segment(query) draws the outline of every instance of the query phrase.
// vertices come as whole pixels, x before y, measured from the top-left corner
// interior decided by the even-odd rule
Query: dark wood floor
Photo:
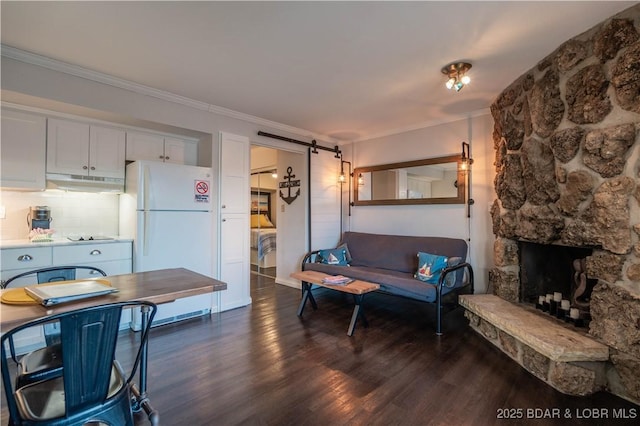
[[[637,424],[640,407],[606,393],[585,397],[569,397],[556,391],[531,375],[469,329],[460,309],[445,315],[445,335],[438,338],[434,332],[432,307],[399,298],[373,294],[365,299],[370,327],[357,327],[353,338],[346,335],[352,309],[351,300],[336,292],[319,288],[315,294],[320,308],[314,312],[309,305],[300,320],[295,314],[301,294],[298,290],[274,284],[273,279],[252,275],[252,306],[153,329],[150,342],[149,391],[152,405],[160,411],[161,425],[476,425],[509,424],[564,425]],[[637,414],[634,420],[612,420],[614,408]],[[126,364],[129,333],[124,333],[119,359]],[[608,419],[586,419],[578,417],[592,417],[595,409],[608,412]],[[554,408],[561,419],[541,419],[542,414],[554,414]],[[501,414],[522,419],[498,419]],[[148,424],[140,414],[136,424]]]

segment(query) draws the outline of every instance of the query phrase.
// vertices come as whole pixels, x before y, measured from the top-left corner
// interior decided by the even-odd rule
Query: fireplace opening
[[[584,259],[592,254],[592,249],[588,248],[553,245],[546,245],[520,241],[519,245],[520,261],[520,303],[536,303],[541,295],[553,294],[559,291],[562,295],[562,299],[570,300],[572,306],[581,307],[581,311],[588,311],[588,304],[591,291],[596,280],[587,278],[584,268]]]

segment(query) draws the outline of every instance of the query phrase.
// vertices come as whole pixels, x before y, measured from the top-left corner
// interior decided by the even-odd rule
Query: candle
[[[571,308],[570,311],[570,318],[575,319],[579,319],[579,310],[575,308]]]
[[[557,302],[561,302],[562,298],[562,293],[560,292],[554,292],[553,296],[553,300]]]
[[[549,303],[550,303],[553,298],[553,295],[551,294],[546,294],[546,302]]]
[[[561,302],[561,309],[567,311],[570,309],[570,301],[565,299],[564,298]]]
[[[541,295],[540,294],[538,301],[538,302],[541,306],[545,301],[545,296]]]

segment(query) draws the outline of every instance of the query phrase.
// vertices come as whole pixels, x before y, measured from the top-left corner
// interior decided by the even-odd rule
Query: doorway
[[[278,150],[260,146],[251,146],[250,162],[251,166],[250,188],[251,214],[250,220],[251,236],[250,246],[251,250],[251,257],[250,261],[251,273],[275,278],[277,274],[277,197],[278,178],[277,169]]]

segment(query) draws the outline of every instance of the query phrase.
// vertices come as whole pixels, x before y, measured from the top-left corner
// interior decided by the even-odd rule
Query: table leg
[[[369,326],[365,316],[362,303],[363,301],[364,295],[353,295],[355,304],[354,309],[348,331],[347,335],[352,337],[358,318],[362,318],[361,319],[365,327]]]
[[[303,294],[297,313],[298,316],[302,316],[303,311],[305,307],[307,300],[310,301],[314,310],[317,310],[317,304],[311,292],[312,284],[304,281],[301,281]]]
[[[147,372],[148,350],[148,337],[141,348],[140,371],[139,373],[140,389],[139,391],[135,384],[132,384],[131,391],[134,397],[132,409],[135,413],[143,408],[153,426],[160,424],[159,423],[159,414],[150,404],[147,394]],[[146,330],[147,325],[149,320],[150,310],[149,306],[141,306],[142,313],[141,324],[142,330]]]

